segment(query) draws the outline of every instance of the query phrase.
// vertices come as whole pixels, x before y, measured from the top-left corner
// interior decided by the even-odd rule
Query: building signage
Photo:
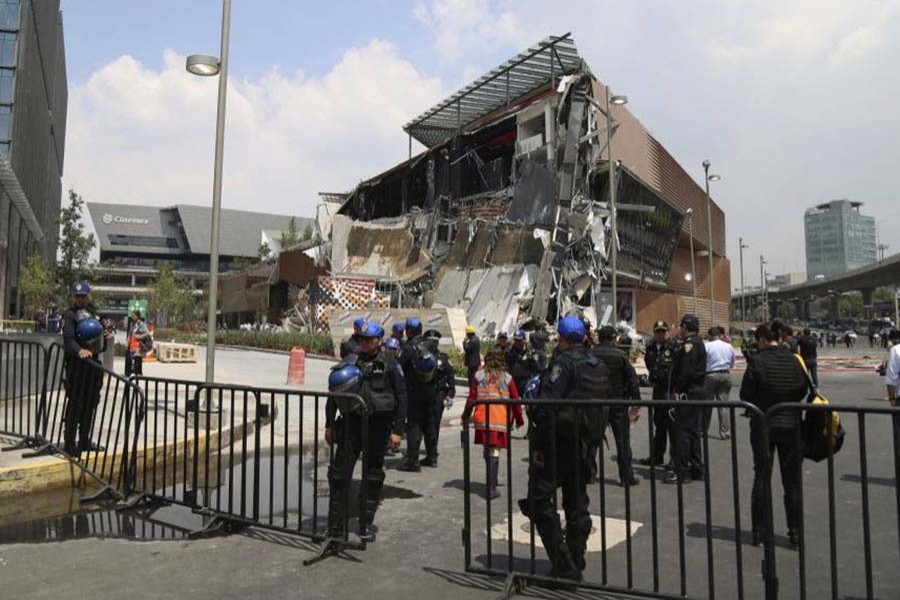
[[[117,215],[113,215],[109,213],[104,213],[101,218],[102,222],[108,225],[113,223],[126,224],[146,225],[149,224],[149,219],[133,217],[126,217]]]

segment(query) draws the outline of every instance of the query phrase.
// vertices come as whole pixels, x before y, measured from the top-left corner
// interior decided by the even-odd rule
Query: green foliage
[[[24,305],[26,314],[33,317],[38,311],[47,310],[54,297],[56,286],[51,270],[46,267],[38,255],[31,255],[22,269],[20,276],[19,288],[24,298]]]
[[[295,346],[302,346],[307,352],[331,356],[335,353],[331,336],[319,334],[291,333],[276,331],[252,331],[228,330],[217,332],[216,339],[217,344],[248,347],[273,350],[288,351]],[[205,343],[206,335],[202,332],[192,332],[174,329],[158,329],[154,338],[159,341],[172,341],[180,343]]]
[[[158,268],[158,273],[150,287],[151,293],[151,310],[156,316],[156,320],[164,326],[188,327],[200,319],[200,308],[195,299],[191,282],[186,278],[176,275],[170,263],[162,261]]]
[[[301,239],[301,241],[306,241],[312,239],[313,234],[313,230],[311,225],[308,224],[304,229]]]
[[[60,228],[59,251],[59,259],[55,272],[55,279],[59,304],[63,306],[67,304],[71,286],[74,282],[86,279],[90,279],[93,271],[89,261],[91,252],[96,245],[96,241],[93,234],[85,234],[85,226],[82,220],[85,201],[73,190],[69,190],[69,204],[61,210],[60,217],[58,221]]]
[[[268,243],[264,241],[260,246],[258,250],[258,257],[260,261],[269,262],[273,257],[271,248]]]
[[[300,234],[295,218],[291,216],[287,230],[283,231],[279,238],[279,244],[283,250],[295,245],[300,241],[301,241]]]

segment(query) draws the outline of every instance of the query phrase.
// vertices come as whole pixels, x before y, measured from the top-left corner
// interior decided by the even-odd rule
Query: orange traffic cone
[[[288,369],[287,384],[292,385],[301,385],[305,383],[305,364],[306,352],[301,346],[296,346],[291,349]]]

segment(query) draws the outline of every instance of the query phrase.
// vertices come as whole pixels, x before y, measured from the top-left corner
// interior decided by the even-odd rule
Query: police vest
[[[388,365],[380,356],[371,362],[356,363],[365,376],[361,388],[361,396],[369,406],[372,413],[393,413],[396,407],[396,397],[388,381]]]
[[[500,402],[492,404],[477,404],[473,410],[472,419],[476,430],[484,430],[507,431],[509,422],[509,410],[506,404]],[[509,401],[509,396],[510,375],[504,373],[499,376],[480,371],[475,376],[477,388],[476,401]]]

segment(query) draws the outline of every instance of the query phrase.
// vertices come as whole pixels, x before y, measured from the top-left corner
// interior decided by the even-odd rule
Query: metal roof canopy
[[[34,238],[39,242],[43,241],[45,236],[41,225],[34,213],[32,209],[29,201],[17,177],[7,156],[0,154],[0,187],[6,194],[16,208],[21,218],[25,223]]]
[[[403,127],[404,131],[428,148],[446,141],[463,128],[522,97],[532,93],[557,77],[573,73],[584,66],[570,33],[559,36],[551,36],[494,69],[417,117]]]

